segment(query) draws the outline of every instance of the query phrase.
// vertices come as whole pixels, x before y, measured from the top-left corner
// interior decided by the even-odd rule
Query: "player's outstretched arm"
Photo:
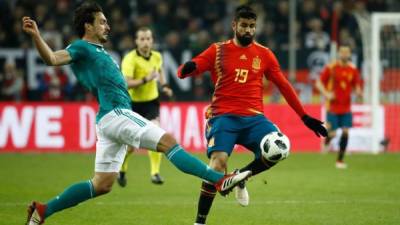
[[[23,17],[22,20],[23,27],[22,27],[25,32],[31,36],[34,43],[41,57],[45,62],[48,65],[56,66],[59,65],[63,65],[68,64],[71,60],[72,59],[67,50],[60,50],[55,52],[51,49],[43,39],[40,34],[40,32],[37,26],[36,22],[29,17]]]
[[[315,86],[318,91],[329,101],[329,100],[333,100],[334,99],[334,95],[333,92],[328,91],[325,87],[320,78],[318,78],[315,83]]]
[[[191,60],[179,66],[178,70],[177,75],[180,79],[186,78],[186,77],[199,75],[206,71],[211,71],[214,66],[215,62],[216,52],[216,46],[217,45],[213,44],[211,46],[195,57]]]
[[[278,88],[283,96],[290,106],[299,116],[307,127],[313,131],[318,137],[322,136],[326,137],[328,133],[326,129],[323,125],[323,122],[308,115],[306,113],[293,87],[283,75],[280,69],[279,63],[274,55],[270,53],[270,64],[269,71],[267,71],[268,77]]]
[[[328,132],[327,131],[325,127],[323,126],[323,122],[307,115],[296,94],[294,90],[287,80],[286,79],[282,79],[276,83],[280,91],[288,103],[296,112],[300,117],[301,115],[302,120],[307,127],[313,131],[319,137],[321,136],[326,137]]]

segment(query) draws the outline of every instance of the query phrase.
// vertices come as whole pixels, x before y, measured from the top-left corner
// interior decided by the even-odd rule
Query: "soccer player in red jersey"
[[[354,89],[358,98],[362,97],[361,82],[359,73],[356,67],[351,62],[351,50],[349,46],[345,45],[341,45],[338,52],[339,56],[338,61],[333,62],[325,67],[321,73],[320,77],[316,82],[316,87],[327,100],[327,120],[328,136],[325,140],[324,152],[328,148],[330,141],[336,134],[336,129],[341,128],[342,132],[339,143],[339,151],[336,163],[336,168],[346,168],[347,166],[343,161],[344,155],[347,147],[349,130],[352,125],[351,100],[351,95]]]
[[[254,41],[257,16],[253,9],[246,5],[238,7],[235,12],[235,17],[231,24],[234,32],[234,38],[227,41],[213,44],[207,49],[191,60],[180,66],[178,70],[178,77],[183,78],[201,74],[206,71],[210,71],[215,86],[215,90],[210,107],[207,112],[207,120],[206,136],[208,143],[207,155],[210,159],[209,165],[216,170],[226,172],[228,159],[235,144],[240,144],[254,153],[256,159],[240,170],[251,170],[253,176],[272,167],[276,163],[265,160],[261,155],[260,141],[268,134],[279,129],[263,115],[262,91],[264,77],[274,83],[279,89],[289,104],[303,121],[307,127],[314,131],[317,136],[327,136],[327,131],[320,121],[307,115],[302,106],[294,90],[282,73],[278,62],[272,51]],[[199,200],[196,224],[204,224],[212,204],[216,191],[211,184],[203,181]],[[244,206],[248,205],[248,193],[243,183],[236,191],[236,197],[239,203]]]

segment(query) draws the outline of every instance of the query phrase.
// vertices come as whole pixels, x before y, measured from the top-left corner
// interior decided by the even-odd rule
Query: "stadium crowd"
[[[111,28],[111,38],[105,47],[121,56],[131,49],[135,47],[134,33],[138,27],[147,26],[154,30],[156,44],[156,48],[161,51],[168,51],[179,60],[184,49],[188,49],[195,55],[207,48],[210,43],[228,39],[231,35],[231,27],[230,23],[233,11],[237,5],[248,2],[257,10],[258,17],[257,32],[257,41],[273,50],[279,56],[279,52],[284,52],[288,50],[289,0],[257,1],[203,0],[201,4],[194,0],[157,0],[141,1],[137,0],[129,1],[106,0],[99,1],[108,17]],[[394,0],[359,0],[355,1],[303,0],[297,2],[296,43],[296,49],[315,49],[327,52],[332,38],[340,42],[347,41],[356,52],[361,52],[362,41],[357,20],[357,16],[368,14],[372,11],[385,11],[398,9],[400,4]],[[77,37],[71,24],[73,8],[82,1],[62,0],[51,1],[47,0],[0,0],[0,49],[16,48],[25,50],[31,48],[32,44],[28,36],[24,34],[21,28],[21,18],[25,15],[31,16],[37,21],[43,36],[53,49],[60,49],[64,47]],[[38,88],[34,90],[28,90],[26,83],[26,70],[16,62],[0,59],[0,100],[18,101],[23,100],[53,100],[57,101],[70,100],[88,100],[93,99],[76,84],[70,80],[63,68],[49,68],[42,74],[37,75],[39,83]],[[207,100],[211,96],[207,78],[194,78],[193,96],[202,96],[192,100]],[[181,99],[178,92],[177,100]]]

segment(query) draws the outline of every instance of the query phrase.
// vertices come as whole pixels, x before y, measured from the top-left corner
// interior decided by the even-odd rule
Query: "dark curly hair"
[[[257,16],[254,10],[248,5],[241,5],[236,8],[235,13],[234,20],[237,21],[241,18],[249,19],[253,19],[256,20],[257,18]]]
[[[103,12],[101,6],[94,2],[88,1],[90,2],[85,2],[81,4],[78,8],[75,9],[74,13],[73,22],[75,30],[79,36],[79,37],[83,37],[85,33],[85,23],[93,24],[95,17],[95,13],[102,12]]]

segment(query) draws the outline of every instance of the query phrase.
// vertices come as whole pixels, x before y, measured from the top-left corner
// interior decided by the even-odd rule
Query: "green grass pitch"
[[[235,202],[233,194],[225,198],[218,195],[208,219],[208,225],[379,225],[400,225],[400,154],[363,155],[355,154],[346,157],[349,167],[345,170],[339,170],[334,168],[335,154],[292,154],[289,158],[270,170],[250,179],[248,185],[250,196],[250,206],[242,207]],[[127,188],[120,188],[116,183],[110,194],[86,202],[76,207],[55,214],[47,220],[45,224],[54,225],[64,224],[73,225],[134,225],[193,225],[201,180],[179,172],[164,158],[162,162],[162,174],[167,182],[161,186],[150,184],[148,159],[146,154],[135,154],[130,159]],[[46,201],[61,192],[67,186],[75,182],[85,180],[92,177],[94,154],[0,154],[0,225],[24,224],[26,216],[26,206],[32,200]],[[251,155],[235,153],[229,163],[229,170],[245,165],[251,160]],[[203,155],[196,155],[205,161],[207,160]]]

